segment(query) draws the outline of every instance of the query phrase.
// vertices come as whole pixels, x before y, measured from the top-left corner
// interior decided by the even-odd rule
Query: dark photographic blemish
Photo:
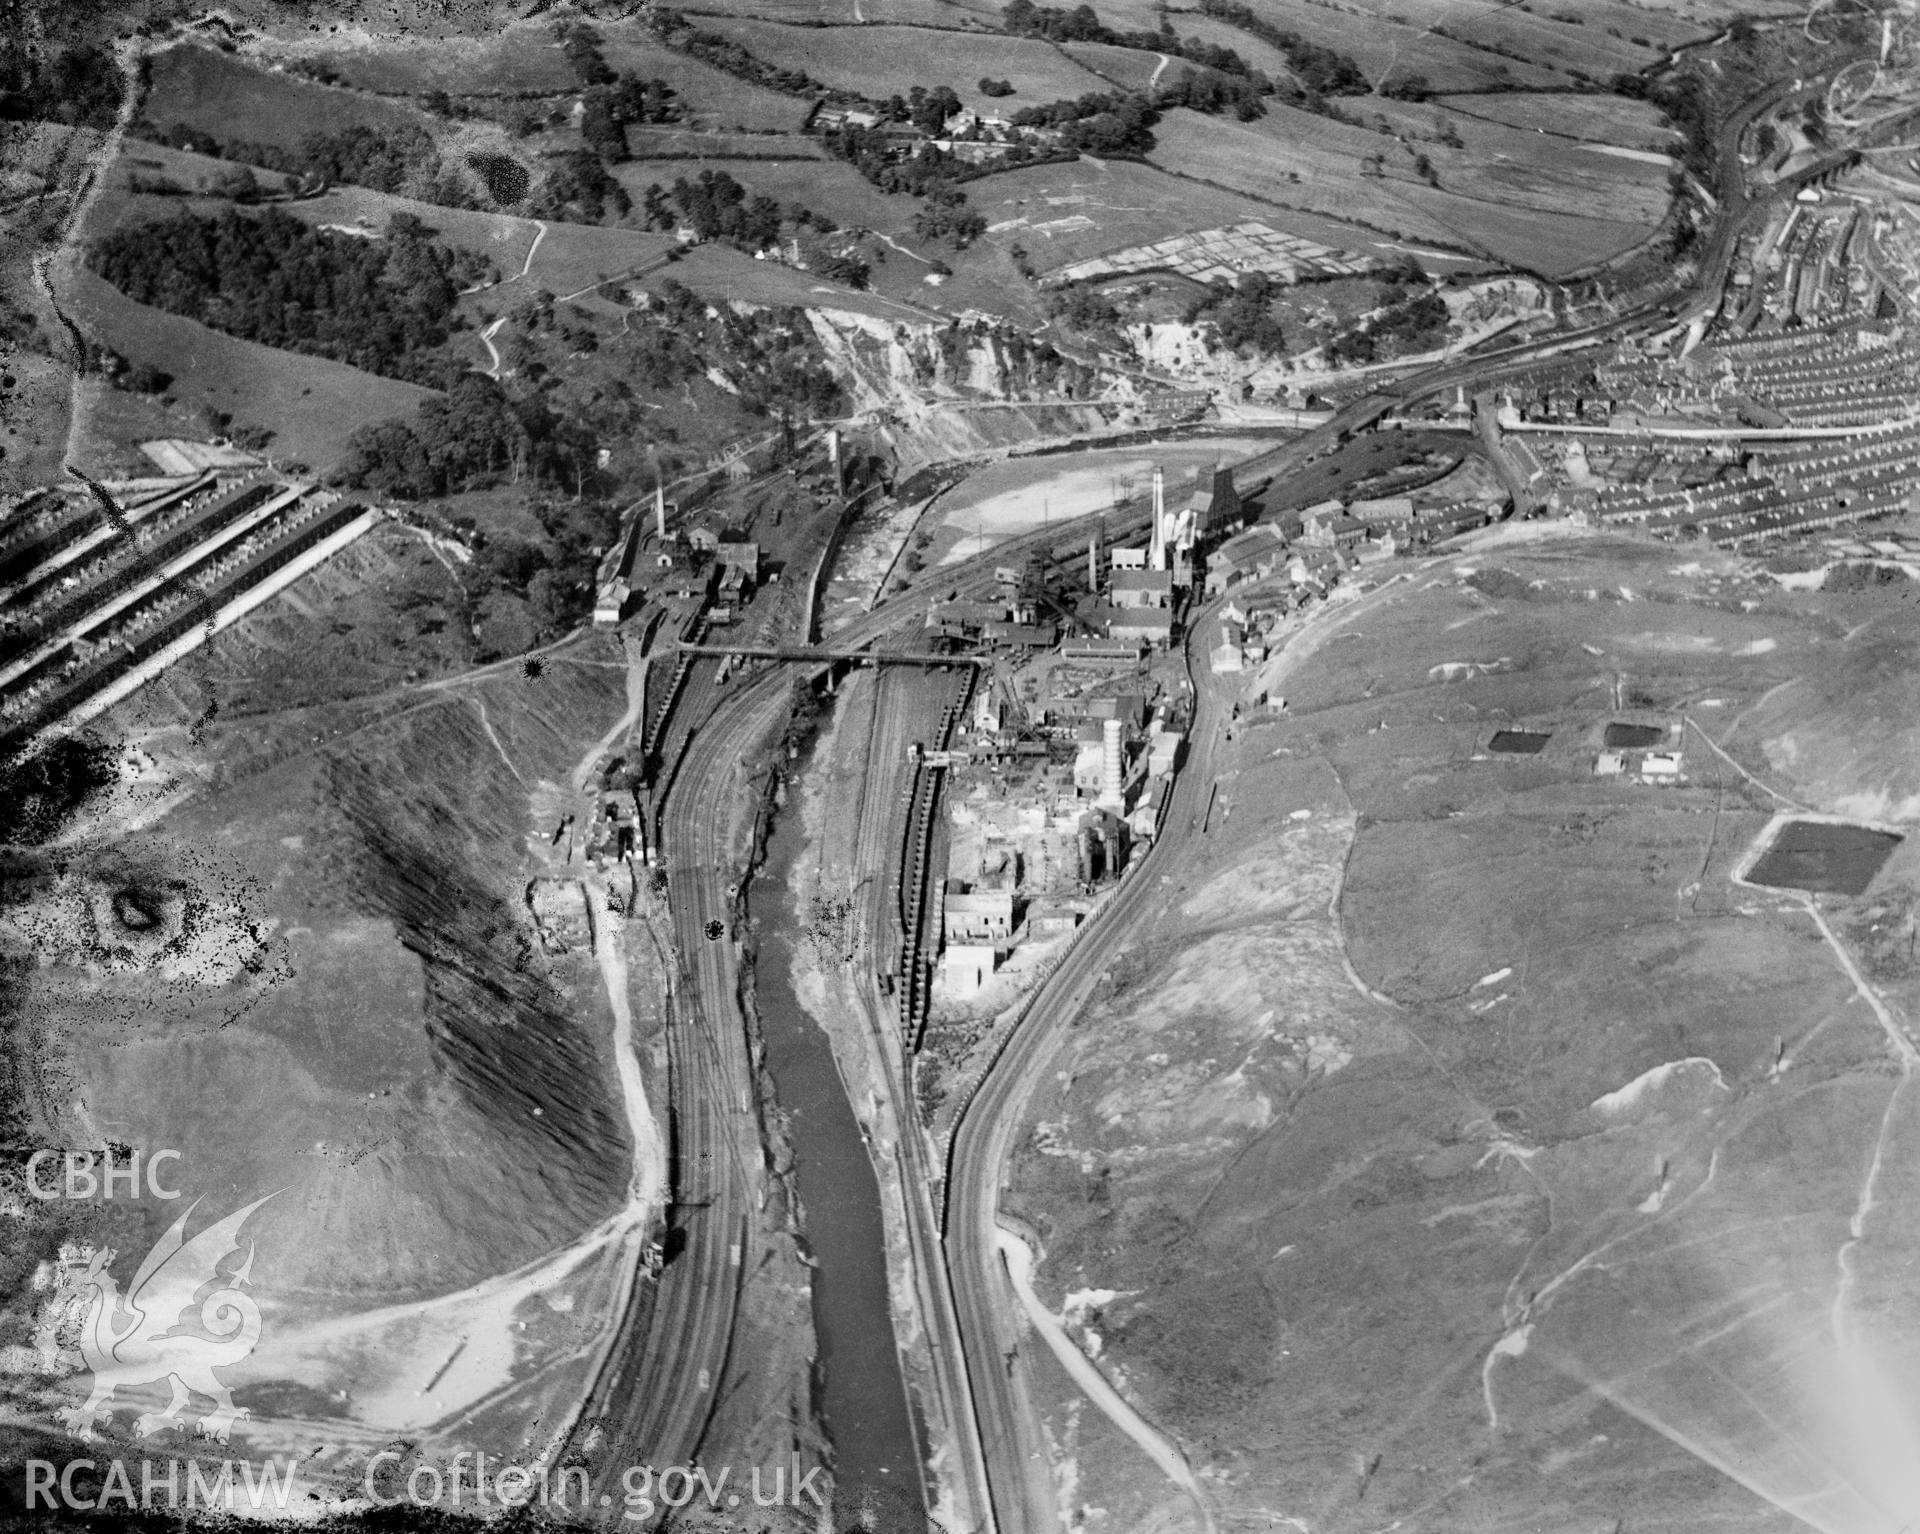
[[[115,918],[123,926],[134,931],[146,931],[160,924],[161,917],[142,893],[132,890],[120,890],[113,894],[112,901]]]

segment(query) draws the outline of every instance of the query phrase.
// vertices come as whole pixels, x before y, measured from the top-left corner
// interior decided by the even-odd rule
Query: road
[[[996,1215],[1004,1172],[1030,1095],[1072,1022],[1080,1015],[1115,952],[1129,944],[1156,904],[1158,871],[1170,856],[1171,835],[1152,845],[1098,918],[1098,931],[1076,945],[1044,984],[1023,1022],[961,1117],[951,1155],[947,1261],[989,1473],[996,1526],[1007,1534],[1026,1534],[1060,1528],[1051,1462],[1031,1395],[1000,1251]],[[1178,826],[1197,815],[1206,789],[1212,785],[1220,709],[1209,688],[1196,689],[1191,755],[1176,779],[1165,825]],[[1189,674],[1195,637],[1207,628],[1198,616],[1187,631]]]
[[[660,1276],[644,1347],[629,1337],[600,1392],[627,1439],[656,1463],[685,1462],[695,1456],[726,1369],[743,1266],[749,1263],[761,1180],[758,1126],[733,942],[706,939],[708,921],[732,922],[732,888],[744,877],[723,842],[742,788],[732,771],[785,713],[793,672],[782,663],[722,687],[711,659],[694,663],[662,750],[669,774],[661,819],[676,947],[685,967],[669,1040],[680,1249]],[[1057,1527],[1052,1470],[1029,1389],[993,1220],[1001,1177],[1033,1083],[1094,990],[1112,954],[1129,942],[1154,908],[1155,876],[1174,842],[1171,834],[1147,853],[1088,936],[1056,970],[967,1109],[954,1140],[949,1177],[953,1215],[943,1256],[965,1363],[939,1372],[949,1391],[964,1383],[977,1421],[987,1527],[1022,1534]],[[1756,204],[1741,189],[1736,142],[1747,122],[1794,93],[1779,86],[1748,103],[1730,124],[1723,155],[1725,201],[1689,297],[1654,302],[1595,325],[1427,369],[1348,403],[1322,426],[1238,466],[1242,490],[1291,474],[1394,409],[1457,387],[1475,388],[1548,355],[1672,326],[1717,305],[1736,237]],[[869,767],[877,769],[860,809],[860,858],[877,876],[860,903],[870,964],[891,970],[886,914],[904,810],[895,775],[881,765],[901,753],[920,711],[897,690],[917,687],[903,672],[881,673]],[[887,601],[831,637],[835,650],[866,646],[915,620],[926,596],[950,591],[977,596],[993,584],[993,571],[1042,550],[1072,553],[1096,523],[1115,536],[1146,525],[1145,497],[1123,509],[1064,522],[1005,541],[980,556],[919,577],[902,600]],[[1201,796],[1211,784],[1219,708],[1206,686],[1197,688],[1191,756],[1175,784],[1168,825],[1197,819]],[[922,1262],[930,1262],[937,1242],[925,1229],[908,1234]],[[903,1127],[914,1122],[902,1082]],[[934,1325],[936,1348],[950,1328]]]
[[[1090,931],[1051,975],[960,1119],[951,1152],[947,1259],[987,1468],[996,1527],[1025,1534],[1060,1527],[1052,1467],[1033,1402],[995,1221],[1001,1186],[1028,1099],[1116,953],[1132,943],[1156,905],[1158,876],[1184,826],[1197,823],[1202,794],[1214,783],[1214,749],[1221,711],[1209,677],[1196,679],[1190,758],[1179,772],[1162,839],[1153,845]],[[1238,466],[1235,479],[1245,490],[1261,477],[1284,478],[1396,407],[1457,387],[1480,388],[1502,372],[1575,346],[1595,345],[1634,331],[1665,328],[1717,308],[1737,237],[1759,204],[1746,197],[1738,157],[1738,137],[1759,114],[1795,94],[1790,87],[1774,87],[1745,104],[1729,124],[1723,146],[1723,214],[1704,251],[1691,295],[1647,304],[1599,325],[1432,368],[1349,403],[1322,427]],[[1193,636],[1207,630],[1204,611],[1188,622],[1188,673],[1194,677]],[[1773,195],[1792,195],[1790,182]]]

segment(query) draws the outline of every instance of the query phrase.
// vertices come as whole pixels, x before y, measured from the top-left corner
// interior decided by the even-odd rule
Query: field
[[[1374,87],[1415,74],[1424,75],[1434,89],[1452,91],[1566,85],[1566,77],[1540,65],[1507,58],[1432,33],[1431,20],[1406,14],[1411,7],[1395,5],[1378,15],[1351,4],[1332,5],[1306,0],[1268,0],[1253,8],[1265,19],[1316,44],[1353,57]]]
[[[1508,50],[1553,73],[1562,86],[1574,70],[1603,81],[1616,72],[1640,70],[1664,55],[1672,46],[1708,35],[1725,24],[1725,18],[1706,23],[1689,20],[1667,7],[1645,7],[1614,0],[1526,0],[1523,4],[1494,6],[1473,0],[1280,0],[1261,11],[1275,22],[1307,33],[1310,23],[1331,13],[1348,15],[1349,50],[1356,51],[1361,37],[1388,36],[1415,40],[1398,67],[1426,74],[1436,89],[1460,89],[1449,82],[1453,68],[1495,69],[1504,62],[1519,82],[1528,67],[1494,50]],[[1437,27],[1451,35],[1442,37],[1430,30]]]
[[[1124,161],[1082,162],[1017,170],[968,184],[969,199],[989,220],[989,239],[1023,247],[1035,269],[1043,273],[1080,261],[1198,229],[1223,227],[1255,219],[1318,244],[1372,254],[1379,238],[1357,227],[1307,213],[1290,212],[1228,190],[1193,183],[1143,165]],[[1190,115],[1185,111],[1170,114],[1159,130]]]
[[[1631,44],[1623,37],[1610,37],[1587,6],[1541,0],[1534,4],[1496,9],[1450,0],[1430,5],[1435,21],[1461,40],[1510,50],[1564,72],[1578,71],[1604,81],[1616,72],[1634,70],[1654,61],[1661,50]]]
[[[1432,141],[1438,108],[1382,101],[1375,109],[1430,158],[1444,192],[1497,202],[1506,207],[1579,215],[1600,207],[1624,223],[1652,226],[1662,218],[1668,201],[1667,182],[1672,166],[1668,162],[1604,153],[1592,144],[1450,115],[1460,148]]]
[[[1516,93],[1463,96],[1444,101],[1450,117],[1465,129],[1462,119],[1479,117],[1519,128],[1598,143],[1657,151],[1669,150],[1678,140],[1675,132],[1651,104],[1611,95]]]
[[[1483,549],[1311,620],[1259,674],[1232,680],[1220,706],[1282,691],[1287,713],[1242,719],[1219,755],[1209,820],[1160,861],[1161,903],[1113,964],[1033,1099],[1004,1208],[1040,1232],[1042,1296],[1074,1307],[1145,1415],[1200,1461],[1221,1528],[1294,1518],[1331,1534],[1378,1530],[1795,1529],[1777,1503],[1812,1493],[1792,1446],[1805,1431],[1845,1438],[1851,1393],[1810,1383],[1832,1367],[1835,1309],[1868,1338],[1897,1334],[1914,1241],[1896,1221],[1838,1302],[1831,1279],[1870,1164],[1886,1190],[1913,1186],[1915,1117],[1874,1004],[1912,1011],[1920,981],[1907,941],[1920,854],[1905,844],[1860,900],[1822,898],[1830,943],[1794,896],[1757,896],[1729,879],[1781,793],[1827,809],[1860,788],[1901,803],[1919,789],[1910,748],[1913,639],[1898,610],[1782,594],[1729,558],[1676,570],[1672,552],[1559,536]],[[1120,1528],[1142,1528],[1170,1496],[1161,1474],[1043,1365],[1036,1378],[1053,1439]],[[1600,783],[1591,768],[1620,681],[1649,707],[1688,717],[1688,787]],[[1539,756],[1488,755],[1498,727],[1550,734]],[[1853,721],[1816,762],[1791,750],[1837,719]],[[1447,660],[1485,666],[1472,680],[1448,680]],[[1757,665],[1742,649],[1763,636],[1776,644]]]
[[[731,16],[805,24],[825,22],[840,25],[896,24],[943,30],[976,29],[998,31],[1004,6],[997,0],[702,0],[697,13],[706,17]],[[1096,8],[1101,20],[1115,28],[1154,29],[1161,15],[1153,0],[1108,0]]]
[[[1163,55],[1145,51],[1095,43],[1065,43],[1061,50],[1078,63],[1115,87],[1145,95],[1151,84],[1169,84],[1175,72],[1188,67],[1176,58],[1169,60],[1164,74],[1162,68]],[[998,104],[998,109],[1005,113],[1010,107],[1032,103],[1016,96]]]
[[[661,258],[678,244],[673,236],[628,227],[546,223],[513,215],[450,209],[352,186],[340,186],[318,197],[278,205],[307,223],[382,231],[395,212],[417,216],[446,242],[481,253],[494,262],[501,281],[466,298],[462,308],[475,327],[542,289],[560,299],[588,298],[599,284],[616,285],[630,271],[643,274],[632,286],[645,288],[671,278],[709,296],[785,305],[820,304],[896,320],[921,320],[929,315],[883,295],[892,290],[924,303],[930,294],[919,282],[926,268],[901,254],[874,274],[881,293],[863,294],[781,265],[756,261],[727,247],[703,245],[670,266]],[[741,162],[637,161],[617,168],[637,202],[648,183],[725,167],[756,191],[821,207],[852,224],[870,214],[886,230],[903,230],[914,208],[905,198],[890,201],[840,162],[745,161]],[[96,205],[88,227],[94,236],[126,222],[172,217],[187,208],[206,215],[226,205],[209,199],[136,196],[125,191],[125,158],[114,182]],[[161,162],[167,174],[187,185],[222,169],[222,161],[140,145],[131,154]],[[475,337],[469,348],[475,365],[485,365],[485,350]],[[991,251],[971,255],[976,264],[995,260]]]
[[[1656,223],[1651,217],[1639,223],[1616,217],[1585,217],[1506,205],[1417,188],[1408,189],[1407,199],[1447,226],[1455,240],[1480,247],[1500,261],[1551,278],[1577,272],[1621,254],[1645,242],[1655,233]]]
[[[185,406],[206,405],[230,414],[237,423],[268,426],[276,433],[270,449],[278,459],[303,461],[319,470],[338,461],[350,433],[362,425],[411,414],[432,391],[315,357],[284,352],[227,336],[188,319],[134,303],[89,272],[74,275],[64,295],[75,319],[88,334],[136,364],[147,364],[173,375],[172,395]]]
[[[390,95],[417,96],[435,88],[459,96],[577,97],[581,82],[561,51],[549,19],[512,23],[499,35],[426,41],[369,36],[357,47],[326,51],[316,56],[356,88]],[[761,131],[796,128],[804,119],[807,103],[753,85],[661,47],[640,27],[616,22],[598,22],[605,59],[615,69],[668,80],[695,122]]]
[[[409,126],[431,132],[435,120],[403,104],[352,91],[326,87],[285,73],[267,70],[206,48],[182,44],[154,55],[151,68],[152,85],[142,115],[165,129],[180,123],[212,135],[223,144],[230,139],[296,149],[309,134],[339,131],[353,123],[383,128]]]
[[[1616,69],[1637,69],[1678,44],[1700,39],[1722,29],[1740,9],[1736,5],[1708,0],[1705,4],[1679,3],[1640,4],[1632,0],[1530,0],[1498,15],[1467,0],[1342,0],[1342,8],[1357,14],[1390,14],[1421,26],[1437,24],[1477,42],[1496,41],[1526,50],[1529,40],[1578,33],[1594,34],[1585,40],[1589,48],[1610,50],[1623,60]]]
[[[828,159],[818,138],[805,134],[715,130],[681,125],[636,125],[628,125],[626,135],[631,155],[636,159],[714,157]]]
[[[1463,150],[1432,142],[1432,108],[1381,102],[1379,112],[1426,136],[1411,150],[1391,138],[1278,107],[1254,124],[1225,123],[1179,109],[1162,120],[1155,160],[1171,170],[1212,179],[1264,197],[1361,222],[1404,239],[1472,250],[1546,274],[1570,271],[1626,250],[1647,237],[1663,215],[1667,201],[1663,167],[1495,125],[1459,123]],[[1441,186],[1432,189],[1414,174],[1414,153],[1428,155]],[[1364,158],[1383,154],[1381,177],[1361,175]],[[1575,210],[1606,208],[1609,216],[1597,219]]]
[[[1017,90],[1009,105],[1043,103],[1109,88],[1106,82],[1042,41],[905,27],[867,26],[854,31],[836,27],[800,27],[751,20],[713,20],[708,25],[765,58],[802,70],[827,85],[877,99],[906,94],[912,85],[949,85],[970,108],[1005,110],[977,89],[981,77],[1006,78]]]
[[[536,93],[557,94],[579,90],[580,80],[562,53],[550,23],[537,21],[511,24],[492,36],[441,39],[428,44],[405,38],[365,36],[361,46],[324,52],[315,57],[352,86],[378,93],[416,95],[435,88],[462,95]]]
[[[1251,66],[1264,72],[1277,82],[1285,82],[1293,78],[1293,71],[1285,54],[1274,46],[1227,22],[1195,12],[1176,14],[1170,17],[1178,36],[1183,39],[1196,38],[1206,43],[1232,49]]]
[[[1404,193],[1416,183],[1408,156],[1389,138],[1274,104],[1266,117],[1248,125],[1204,116],[1181,108],[1167,114],[1155,130],[1159,143],[1151,159],[1173,172],[1214,182],[1258,198],[1335,218],[1349,218],[1372,230],[1405,239],[1458,245],[1460,238],[1443,223],[1405,201]],[[1364,177],[1359,173],[1365,157],[1377,153],[1386,155],[1384,177]]]
[[[606,63],[616,70],[667,81],[700,125],[762,131],[792,132],[805,123],[811,102],[763,88],[661,47],[644,27],[636,23],[605,20],[595,22]]]
[[[546,223],[544,236],[534,221],[510,215],[450,210],[353,187],[340,187],[316,199],[289,204],[287,208],[310,223],[355,225],[380,230],[394,212],[414,213],[448,242],[484,253],[496,263],[502,277],[562,296],[659,258],[673,243],[672,237],[625,227]],[[485,300],[495,307],[501,295],[489,290]]]

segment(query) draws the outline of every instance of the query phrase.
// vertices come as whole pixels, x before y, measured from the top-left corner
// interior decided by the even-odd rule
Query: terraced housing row
[[[121,500],[106,486],[36,491],[0,515],[0,757],[32,749],[52,732],[83,724],[369,530],[382,514],[357,501],[261,470],[236,477],[210,471],[121,486]]]

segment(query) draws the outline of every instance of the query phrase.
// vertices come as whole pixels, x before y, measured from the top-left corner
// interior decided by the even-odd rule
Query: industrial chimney
[[[1166,550],[1164,474],[1160,466],[1156,465],[1153,472],[1152,487],[1152,515],[1149,546],[1149,566],[1155,570],[1166,569]]]
[[[656,534],[663,544],[667,537],[664,484],[656,480]]]

